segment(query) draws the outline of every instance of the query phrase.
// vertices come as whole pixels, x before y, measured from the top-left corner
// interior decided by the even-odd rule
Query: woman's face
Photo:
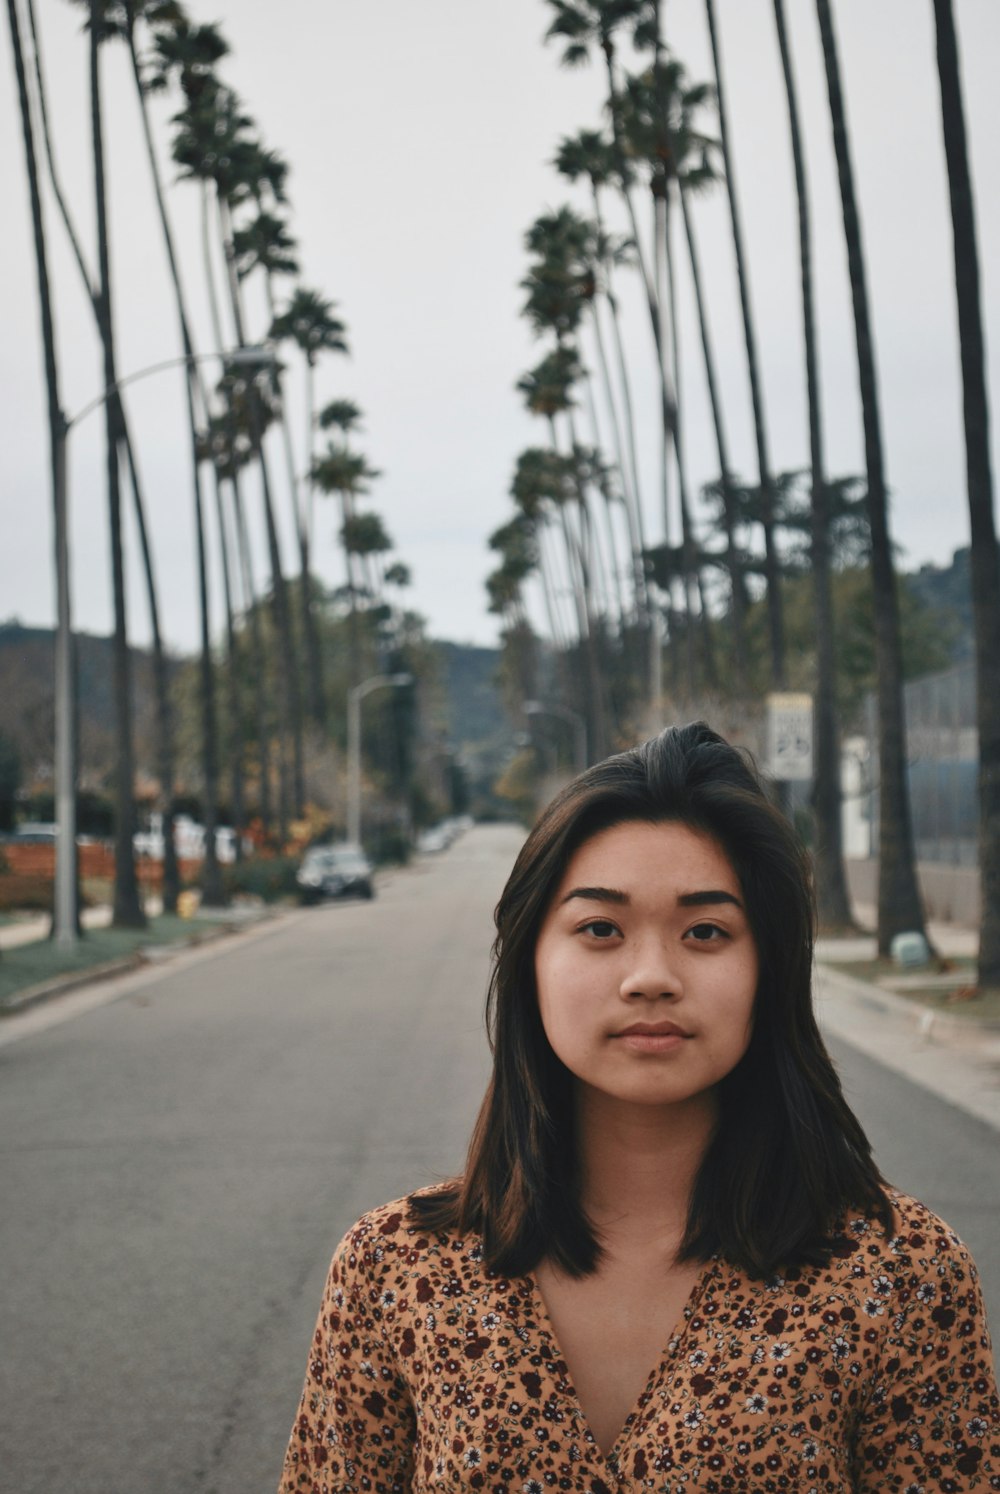
[[[618,1100],[646,1105],[670,1105],[710,1096],[715,1086],[742,1058],[750,1041],[759,959],[744,909],[742,890],[726,854],[712,837],[680,823],[623,822],[596,834],[575,851],[543,921],[535,949],[535,969],[540,1016],[551,1047],[581,1086]]]

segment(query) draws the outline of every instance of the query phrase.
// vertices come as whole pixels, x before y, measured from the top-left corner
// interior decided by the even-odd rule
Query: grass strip
[[[146,947],[191,943],[202,934],[227,925],[228,919],[183,919],[175,915],[165,914],[149,920],[148,926],[140,930],[108,928],[87,930],[74,946],[59,946],[47,938],[4,950],[0,959],[0,1012],[6,1007],[16,1007],[21,993],[60,977],[82,973],[92,968],[137,956]]]

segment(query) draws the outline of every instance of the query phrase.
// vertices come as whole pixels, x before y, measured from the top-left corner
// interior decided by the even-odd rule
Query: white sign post
[[[777,781],[810,781],[813,776],[813,698],[807,693],[775,693],[767,695],[767,772]]]

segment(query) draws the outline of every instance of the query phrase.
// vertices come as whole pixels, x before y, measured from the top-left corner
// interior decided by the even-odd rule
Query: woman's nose
[[[672,997],[681,994],[682,986],[678,963],[661,940],[649,940],[635,946],[620,985],[620,994],[624,999],[643,998],[653,1000]]]

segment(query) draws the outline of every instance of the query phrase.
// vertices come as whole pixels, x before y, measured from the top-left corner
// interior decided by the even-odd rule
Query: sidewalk
[[[939,975],[934,973],[874,975],[870,969],[876,955],[875,935],[841,939],[822,938],[817,941],[816,1006],[820,1027],[1000,1131],[1000,1023],[994,1003],[980,1011],[973,1002],[944,1003],[945,993],[970,983],[970,975],[960,962],[976,958],[978,940],[975,931],[932,922],[927,933],[939,954],[956,962],[956,968]],[[874,926],[874,910],[859,907],[855,912],[863,926]],[[859,964],[868,967],[862,979],[849,967]]]
[[[19,916],[10,922],[0,925],[0,951],[14,948],[49,938],[50,915],[42,913]],[[82,910],[80,917],[84,930],[104,928],[110,925],[112,914],[110,904]]]

